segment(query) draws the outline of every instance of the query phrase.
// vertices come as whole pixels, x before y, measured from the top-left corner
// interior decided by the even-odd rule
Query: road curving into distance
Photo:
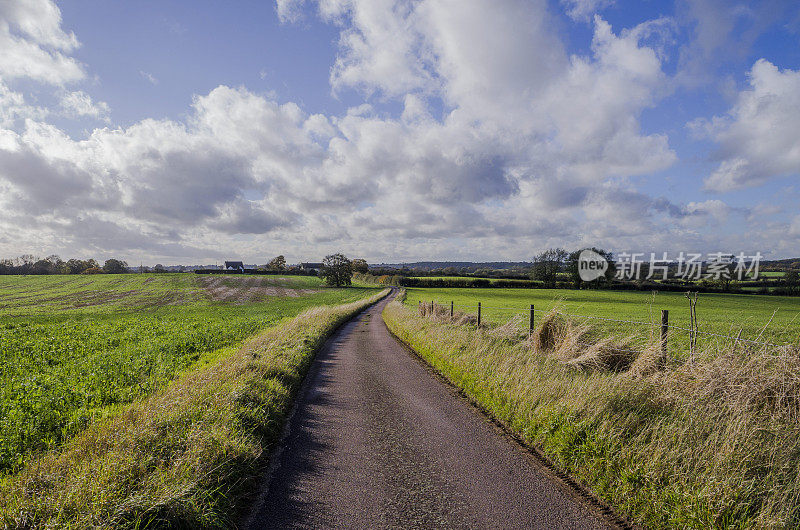
[[[391,296],[359,314],[333,335],[316,357],[300,393],[280,449],[276,451],[260,497],[245,527],[250,528],[567,528],[574,529],[614,528],[598,511],[552,477],[550,472],[435,375],[388,331],[380,315]]]

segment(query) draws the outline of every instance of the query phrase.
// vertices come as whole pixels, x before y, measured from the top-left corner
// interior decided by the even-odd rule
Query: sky
[[[233,258],[260,264],[281,253],[291,262],[316,261],[336,251],[374,263],[425,260],[481,261],[526,260],[548,247],[601,247],[617,253],[741,252],[773,258],[800,257],[800,7],[794,1],[655,0],[340,0],[214,1],[0,0],[0,258],[23,255],[126,259],[129,263],[198,264]]]

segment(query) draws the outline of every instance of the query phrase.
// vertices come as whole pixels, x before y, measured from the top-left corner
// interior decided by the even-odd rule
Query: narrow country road
[[[264,493],[250,517],[249,528],[543,528],[610,528],[593,509],[557,485],[531,456],[506,437],[452,389],[433,374],[388,331],[380,316],[387,298],[350,321],[329,340],[315,360],[302,389],[281,450],[276,454]]]

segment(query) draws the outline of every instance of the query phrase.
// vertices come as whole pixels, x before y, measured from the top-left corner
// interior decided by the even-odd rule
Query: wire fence
[[[582,327],[579,334],[586,339],[576,343],[586,346],[593,346],[602,341],[615,343],[610,347],[620,351],[638,352],[648,348],[660,349],[664,355],[680,358],[693,355],[702,351],[741,347],[780,351],[800,351],[800,342],[762,340],[763,335],[772,320],[765,325],[756,338],[743,337],[743,328],[735,336],[701,329],[702,321],[695,327],[686,327],[669,323],[669,311],[661,311],[661,322],[654,322],[655,315],[651,315],[651,320],[621,319],[567,312],[554,309],[537,309],[532,305],[528,308],[485,305],[479,302],[472,304],[460,304],[432,300],[418,303],[438,307],[440,312],[449,313],[452,318],[457,313],[473,315],[478,325],[486,324],[487,320],[500,325],[516,326],[520,334],[531,333],[540,320],[556,315]]]

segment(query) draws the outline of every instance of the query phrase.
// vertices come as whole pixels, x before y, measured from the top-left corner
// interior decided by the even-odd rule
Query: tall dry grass
[[[800,354],[797,348],[770,350],[731,345],[698,351],[693,362],[673,362],[659,370],[659,344],[655,338],[643,346],[626,337],[604,336],[587,325],[569,321],[555,311],[541,319],[531,337],[515,323],[478,328],[449,317],[449,307],[413,311],[394,301],[384,310],[384,318],[391,330],[489,413],[544,452],[558,467],[574,475],[633,521],[651,528],[790,528],[800,526]]]
[[[265,457],[277,439],[294,396],[318,348],[335,329],[355,313],[384,296],[388,291],[352,304],[312,309],[248,342],[237,353],[205,368],[188,374],[163,391],[134,404],[119,415],[92,426],[58,452],[50,453],[29,464],[20,474],[6,479],[0,486],[0,523],[10,528],[186,527],[231,527],[252,493],[254,481],[267,463]]]

